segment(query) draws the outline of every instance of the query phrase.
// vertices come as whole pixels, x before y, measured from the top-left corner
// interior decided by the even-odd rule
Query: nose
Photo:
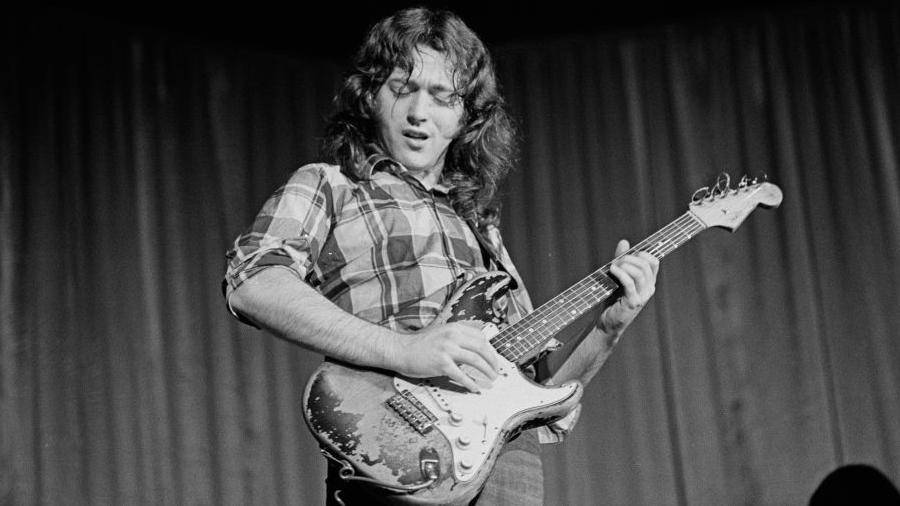
[[[424,90],[418,90],[410,95],[410,101],[407,110],[407,120],[410,124],[417,125],[421,123],[427,119],[427,99]]]

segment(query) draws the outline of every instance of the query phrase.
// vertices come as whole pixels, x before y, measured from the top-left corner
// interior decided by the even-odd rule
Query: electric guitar
[[[482,326],[483,332],[501,357],[497,379],[478,394],[471,393],[446,377],[409,378],[386,371],[326,360],[309,379],[303,398],[305,420],[327,456],[340,466],[339,477],[373,493],[372,503],[381,500],[404,504],[466,504],[477,495],[489,475],[502,446],[520,430],[556,421],[570,412],[582,397],[582,385],[575,381],[556,386],[539,385],[521,373],[519,367],[530,362],[556,333],[609,298],[618,288],[606,264],[512,325],[503,325],[503,317],[495,311],[494,301],[508,293],[510,277],[498,271],[484,273],[463,284],[454,294],[433,325],[466,320]],[[719,227],[734,231],[757,206],[777,207],[782,199],[781,191],[775,184],[743,178],[733,189],[727,175],[720,176],[715,186],[696,191],[686,213],[636,245],[628,252],[645,251],[661,259],[708,227]]]

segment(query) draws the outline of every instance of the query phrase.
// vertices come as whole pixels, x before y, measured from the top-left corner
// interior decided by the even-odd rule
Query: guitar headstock
[[[694,194],[689,208],[692,213],[708,227],[720,227],[733,231],[737,229],[748,215],[758,206],[770,208],[779,206],[782,200],[782,192],[777,185],[765,181],[759,182],[755,178],[751,180],[744,176],[734,188],[730,187],[730,177],[726,174],[721,174],[713,188],[707,187],[698,189]]]

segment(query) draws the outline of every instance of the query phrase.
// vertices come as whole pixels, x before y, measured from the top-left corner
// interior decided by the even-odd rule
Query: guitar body
[[[543,424],[563,417],[579,402],[582,392],[581,384],[574,382],[555,387],[539,385],[523,375],[514,363],[499,357],[501,364],[498,377],[492,384],[480,381],[481,393],[473,394],[446,378],[413,379],[395,375],[387,371],[357,367],[333,361],[325,361],[310,378],[304,396],[304,416],[312,432],[328,455],[352,467],[345,477],[393,503],[412,504],[465,504],[475,497],[484,484],[504,443],[525,427]],[[495,311],[495,301],[508,290],[509,277],[505,273],[489,272],[472,279],[457,290],[435,323],[470,321],[484,326],[487,339],[501,320]]]

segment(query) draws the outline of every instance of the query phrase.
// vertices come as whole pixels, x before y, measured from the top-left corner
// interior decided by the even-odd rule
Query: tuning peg
[[[718,177],[715,185],[712,191],[713,198],[720,198],[726,195],[730,189],[730,176],[726,172],[722,172]]]
[[[717,181],[717,186],[725,188],[728,188],[730,185],[730,176],[727,172],[723,172],[719,177]]]
[[[695,191],[691,198],[691,204],[695,205],[699,204],[706,198],[707,198],[710,192],[708,187],[701,187]]]

